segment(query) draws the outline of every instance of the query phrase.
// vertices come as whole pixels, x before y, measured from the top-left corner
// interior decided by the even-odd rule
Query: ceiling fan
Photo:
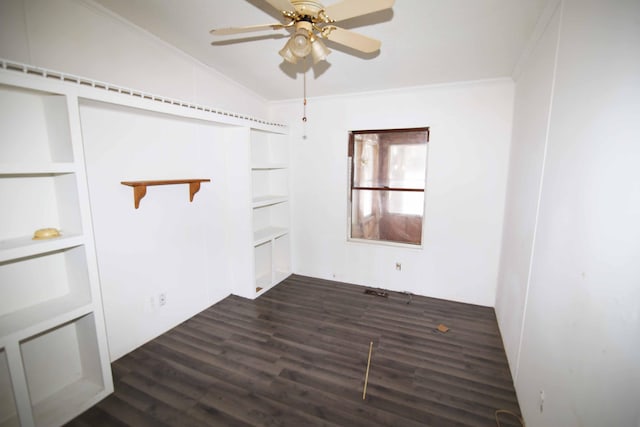
[[[294,64],[310,54],[314,64],[326,59],[330,51],[320,39],[325,39],[365,53],[377,52],[381,45],[381,41],[332,25],[336,22],[390,8],[393,6],[395,0],[343,0],[326,7],[319,1],[313,0],[265,0],[272,6],[281,12],[286,22],[252,26],[224,28],[211,30],[211,34],[216,36],[229,35],[255,31],[288,29],[293,33],[279,53],[287,61]]]

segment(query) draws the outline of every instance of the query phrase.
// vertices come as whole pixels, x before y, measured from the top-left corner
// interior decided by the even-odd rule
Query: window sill
[[[355,238],[347,238],[347,243],[362,244],[366,244],[384,246],[392,247],[409,249],[422,250],[423,246],[422,244],[418,245],[414,244],[404,243],[388,241],[378,240],[361,239]]]

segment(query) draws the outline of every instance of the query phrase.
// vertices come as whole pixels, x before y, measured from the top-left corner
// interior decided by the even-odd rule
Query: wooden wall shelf
[[[121,184],[133,187],[134,193],[134,204],[136,209],[138,209],[140,201],[146,194],[147,186],[170,185],[185,184],[189,184],[190,201],[192,202],[195,194],[199,191],[201,182],[210,182],[210,179],[184,179],[182,180],[160,180],[138,181],[122,181]]]

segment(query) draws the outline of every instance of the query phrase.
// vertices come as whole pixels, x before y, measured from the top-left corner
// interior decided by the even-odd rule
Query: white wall
[[[558,26],[550,25],[545,36],[552,39],[558,27],[559,46],[549,119],[547,126],[548,135],[531,266],[505,263],[515,257],[503,256],[501,285],[497,301],[501,330],[509,330],[508,321],[525,316],[515,382],[520,404],[528,426],[640,426],[640,363],[640,265],[637,258],[640,253],[640,144],[640,5],[638,1],[568,0],[563,2]],[[526,128],[536,122],[544,126],[544,120],[538,120],[549,107],[542,102],[534,105],[529,119],[515,119],[514,150],[527,150],[540,132]],[[535,64],[554,54],[554,42],[541,42],[543,52],[533,55],[530,75],[523,74],[522,86],[532,88],[539,82],[548,81],[548,67],[536,68]],[[512,295],[522,293],[522,283],[508,283],[508,270],[516,268],[519,277],[530,275],[526,305]],[[507,223],[504,233],[531,235],[529,221]],[[505,343],[512,364],[516,340],[510,334]],[[542,167],[536,155],[538,166],[524,169],[517,180],[536,176],[530,170]],[[507,211],[520,209],[523,203],[510,196]],[[526,91],[517,92],[516,105],[522,104]],[[540,411],[539,391],[544,391],[545,401]],[[516,157],[512,161],[512,176],[517,175]],[[514,250],[510,241],[503,250]]]
[[[93,222],[108,338],[112,360],[116,359],[225,297],[233,291],[232,269],[241,269],[251,258],[235,259],[228,253],[229,240],[235,239],[229,218],[243,216],[228,209],[231,205],[226,188],[230,185],[226,161],[229,141],[225,137],[225,130],[212,124],[94,102],[85,102],[81,107],[81,119]],[[133,188],[119,184],[122,181],[183,178],[206,178],[212,181],[203,185],[190,204],[188,185],[150,186],[138,209],[134,209]],[[241,165],[248,171],[248,158],[228,167]],[[166,304],[160,307],[159,296],[163,292],[166,296]],[[248,229],[248,208],[244,217]]]
[[[69,73],[143,91],[257,117],[265,117],[267,109],[264,99],[219,73],[102,8],[89,0],[1,0],[0,5],[0,57],[41,67]]]
[[[292,239],[293,271],[300,274],[343,281],[490,306],[494,305],[502,225],[513,102],[513,82],[500,80],[346,96],[310,99],[307,108],[308,122],[303,130],[301,100],[272,104],[272,118],[291,122],[292,206]],[[431,130],[426,191],[426,214],[423,249],[411,249],[347,241],[347,146],[349,130],[419,127],[429,126]],[[396,260],[402,263],[402,271],[395,271]]]

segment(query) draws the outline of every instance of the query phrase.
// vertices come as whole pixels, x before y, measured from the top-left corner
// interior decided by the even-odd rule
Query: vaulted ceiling
[[[310,60],[294,65],[283,61],[278,54],[289,34],[284,30],[242,34],[234,36],[214,37],[209,34],[209,29],[283,22],[278,11],[262,0],[95,0],[99,4],[271,101],[302,97],[304,71],[307,76],[307,96],[320,96],[511,76],[519,58],[529,40],[548,0],[397,0],[391,9],[340,22],[339,26],[382,40],[381,50],[374,54],[363,54],[327,41],[327,46],[333,51],[326,60],[313,67]],[[334,4],[337,0],[326,0],[325,5]]]

